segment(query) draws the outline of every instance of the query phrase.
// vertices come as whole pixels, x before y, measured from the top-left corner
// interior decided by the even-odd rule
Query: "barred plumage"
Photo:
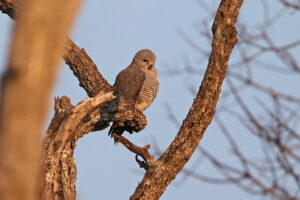
[[[143,85],[136,102],[135,104],[136,108],[142,111],[148,108],[151,104],[155,98],[158,91],[158,87],[159,83],[157,79],[153,78],[151,75],[147,74],[146,75]]]
[[[157,78],[157,74],[155,66],[156,57],[152,51],[147,49],[145,49],[136,53],[131,64],[125,69],[120,72],[117,77],[114,86],[115,90],[128,101],[128,103],[135,105],[136,108],[142,112],[149,107],[155,98],[157,94],[159,85]],[[110,129],[109,134],[115,132],[120,135],[122,134],[124,130],[121,130],[115,122]]]

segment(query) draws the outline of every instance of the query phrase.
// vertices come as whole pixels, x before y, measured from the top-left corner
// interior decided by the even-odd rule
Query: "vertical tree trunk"
[[[40,163],[40,150],[41,134],[44,123],[45,116],[48,109],[50,93],[55,79],[59,59],[62,55],[67,39],[67,34],[70,28],[76,11],[79,5],[79,0],[67,0],[62,3],[58,0],[22,0],[20,7],[20,11],[17,16],[17,21],[12,38],[11,47],[7,68],[2,80],[0,124],[1,143],[0,146],[0,199],[26,199],[31,200],[38,199]]]

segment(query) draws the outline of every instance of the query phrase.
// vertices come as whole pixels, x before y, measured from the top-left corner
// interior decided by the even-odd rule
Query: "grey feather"
[[[147,49],[145,49],[136,53],[131,64],[125,69],[120,72],[117,76],[114,85],[114,89],[122,96],[127,100],[127,102],[135,106],[138,110],[143,111],[149,107],[154,100],[156,96],[158,91],[159,83],[157,79],[157,74],[155,66],[156,57],[152,51]],[[114,122],[109,132],[110,135],[114,133],[120,135],[127,129],[119,125],[123,123]]]

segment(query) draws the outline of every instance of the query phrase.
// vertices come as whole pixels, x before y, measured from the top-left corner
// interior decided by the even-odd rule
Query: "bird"
[[[151,50],[147,49],[142,49],[136,53],[130,65],[119,73],[116,78],[114,85],[113,84],[114,89],[120,96],[124,97],[127,102],[132,105],[138,110],[142,112],[148,108],[152,103],[157,95],[159,87],[159,82],[157,78],[157,72],[155,66],[156,56]],[[114,122],[109,131],[109,135],[111,135],[111,137],[113,133],[120,135],[126,130],[123,128],[118,126],[118,122]]]

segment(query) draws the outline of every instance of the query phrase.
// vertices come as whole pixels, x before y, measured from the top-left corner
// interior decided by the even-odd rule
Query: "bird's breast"
[[[137,100],[136,105],[135,105],[138,110],[142,111],[149,107],[155,98],[157,94],[158,90],[159,84],[158,80],[154,77],[148,74],[146,74],[145,81],[144,79],[143,85],[138,96]]]

